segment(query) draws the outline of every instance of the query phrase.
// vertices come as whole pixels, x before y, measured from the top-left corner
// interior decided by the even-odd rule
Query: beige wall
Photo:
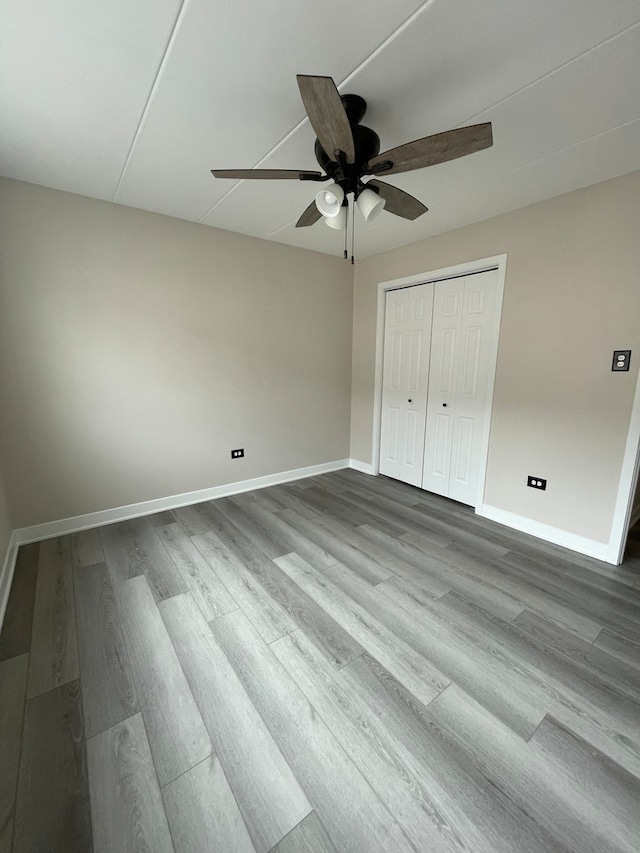
[[[352,302],[352,273],[339,259],[6,179],[0,183],[0,388],[5,403],[0,414],[0,447],[14,526],[20,527],[348,457]],[[231,462],[230,449],[244,446],[246,459]]]
[[[0,467],[0,576],[8,548],[10,536],[12,528],[12,523],[10,518],[5,486],[1,465]]]
[[[508,254],[506,283],[496,378],[485,500],[490,505],[599,542],[608,542],[640,358],[640,171],[360,261],[355,277],[351,457],[371,463],[377,283],[504,253]],[[614,348],[633,348],[630,373],[611,373],[611,361]],[[526,487],[527,473],[548,478],[548,491],[539,493]]]

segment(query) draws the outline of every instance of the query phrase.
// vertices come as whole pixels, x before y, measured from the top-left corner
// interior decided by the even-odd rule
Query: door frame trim
[[[454,278],[495,269],[498,274],[495,320],[492,336],[489,363],[489,386],[487,390],[488,418],[486,416],[483,433],[481,466],[479,478],[479,489],[474,511],[478,512],[483,506],[495,377],[507,262],[507,253],[378,283],[375,353],[374,405],[373,417],[372,454],[372,474],[379,475],[382,408],[382,394],[385,304],[385,299],[387,291]]]
[[[633,508],[635,493],[640,473],[640,371],[638,371],[636,386],[621,469],[607,551],[605,561],[617,565],[623,563],[624,554]]]

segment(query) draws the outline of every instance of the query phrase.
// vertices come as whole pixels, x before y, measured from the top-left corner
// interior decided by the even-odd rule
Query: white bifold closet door
[[[423,473],[424,445],[433,296],[434,286],[426,284],[386,292],[380,464],[380,473],[417,486],[421,485]]]
[[[380,459],[380,473],[473,506],[477,503],[485,461],[486,433],[490,415],[489,391],[497,331],[497,305],[498,271],[489,271],[390,291],[386,293]]]
[[[483,465],[483,433],[489,417],[488,387],[496,304],[497,271],[494,270],[439,282],[435,284],[428,388],[424,460],[422,488],[470,505],[476,505]]]

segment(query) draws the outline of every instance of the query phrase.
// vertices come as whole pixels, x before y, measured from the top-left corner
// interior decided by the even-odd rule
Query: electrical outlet
[[[527,479],[527,486],[530,487],[542,490],[546,490],[547,480],[542,478],[536,477],[529,475]]]
[[[612,372],[628,372],[631,354],[631,350],[618,350],[613,352]]]
[[[232,459],[243,458],[244,456],[244,450],[245,449],[241,448],[239,449],[231,450],[231,457]]]

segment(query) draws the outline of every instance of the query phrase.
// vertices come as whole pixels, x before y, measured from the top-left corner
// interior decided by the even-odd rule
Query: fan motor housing
[[[322,148],[320,142],[316,139],[314,149],[317,162],[327,175],[342,187],[346,193],[357,192],[361,186],[360,179],[367,162],[380,153],[380,140],[375,131],[359,124],[366,112],[367,107],[365,99],[357,95],[348,94],[340,96],[350,124],[354,142],[355,156],[353,164],[339,163]]]
[[[354,163],[350,164],[337,162],[325,152],[317,138],[314,148],[317,161],[326,174],[343,187],[346,192],[355,192],[364,169],[367,163],[380,152],[380,140],[377,134],[371,129],[361,125],[352,125],[355,153]]]

